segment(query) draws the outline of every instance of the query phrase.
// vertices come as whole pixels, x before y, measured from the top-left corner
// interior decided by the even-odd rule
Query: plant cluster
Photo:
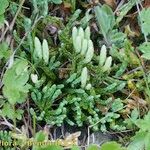
[[[5,18],[4,15],[5,12],[7,7],[9,6],[9,1],[7,0],[1,0],[0,5],[1,6],[0,13],[0,29],[4,23]]]
[[[106,143],[101,146],[93,145],[89,146],[87,150],[97,149],[108,150],[144,150],[149,150],[150,146],[149,142],[150,138],[149,127],[150,115],[149,110],[150,88],[150,74],[149,69],[150,51],[150,43],[149,39],[150,33],[150,19],[150,8],[143,7],[143,2],[131,0],[117,7],[115,11],[110,3],[102,4],[100,2],[94,3],[87,1],[76,3],[78,1],[66,0],[38,0],[22,1],[22,2],[10,0],[0,0],[0,34],[0,65],[0,119],[4,125],[8,127],[6,131],[1,131],[0,136],[0,140],[6,140],[10,141],[14,139],[21,144],[17,147],[24,150],[26,146],[23,141],[30,140],[34,142],[50,141],[49,136],[44,130],[40,131],[45,126],[56,127],[61,127],[63,123],[73,126],[82,127],[87,127],[93,131],[112,132],[110,131],[127,132],[126,130],[137,130],[135,136],[131,139],[131,143],[125,148],[114,142]],[[58,145],[41,146],[33,145],[32,150],[39,150],[62,149],[62,147],[71,147],[78,144],[77,137],[73,140],[70,136],[63,139],[58,139]],[[131,12],[137,10],[135,19],[139,29],[133,29],[130,17],[125,16]],[[9,24],[9,19],[4,17],[7,8],[7,12],[13,21]],[[81,148],[74,146],[71,150],[77,150]]]

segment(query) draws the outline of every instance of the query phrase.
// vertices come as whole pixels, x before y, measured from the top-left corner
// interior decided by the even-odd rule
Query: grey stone
[[[91,134],[89,139],[89,143],[92,144],[102,145],[103,143],[111,141],[115,141],[116,139],[116,137],[108,133],[96,132],[95,132]]]

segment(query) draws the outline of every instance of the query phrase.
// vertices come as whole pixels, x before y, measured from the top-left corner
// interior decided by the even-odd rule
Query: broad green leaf
[[[136,121],[135,122],[135,123],[140,129],[132,139],[132,141],[128,147],[128,150],[143,150],[145,147],[145,150],[149,150],[150,148],[150,130],[149,126],[150,118],[150,112],[146,115],[145,115],[144,119],[139,119]]]
[[[121,145],[115,142],[106,142],[108,143],[104,143],[101,148],[101,150],[126,150],[126,148],[121,147]]]
[[[17,89],[13,88],[15,89],[11,88],[10,88],[6,86],[4,86],[3,91],[4,96],[6,97],[11,104],[15,104],[18,99],[19,101],[20,95],[20,94]]]
[[[38,131],[40,132],[36,133],[35,140],[38,142],[40,142],[48,139],[48,135],[44,132],[42,131]]]
[[[42,146],[36,146],[31,149],[33,150],[65,150],[63,148],[58,145],[54,145],[56,144],[52,145]]]
[[[139,111],[136,107],[132,112],[131,114],[131,118],[134,122],[135,121],[138,119],[139,115]]]
[[[6,11],[4,10],[8,7],[9,3],[8,0],[0,0],[0,15],[1,15]]]
[[[78,146],[74,146],[70,149],[73,150],[81,150]]]
[[[8,44],[5,42],[4,42],[0,44],[0,59],[4,58],[7,59],[10,57],[11,53],[10,49],[9,51],[8,48]]]
[[[144,141],[145,137],[147,134],[146,132],[140,131],[136,133],[136,134],[132,139],[132,141],[129,145],[127,149],[128,150],[144,150],[145,145]]]
[[[146,115],[145,115],[144,119],[139,119],[136,121],[136,125],[141,129],[143,130],[141,131],[150,131],[149,125],[150,121],[150,112]]]
[[[36,139],[34,139],[36,143],[41,142],[41,143],[48,140],[48,134],[43,131],[40,131],[36,133],[35,138]],[[44,145],[40,144],[42,145],[33,145],[33,146],[32,150],[49,150],[46,148],[50,145]]]
[[[101,6],[103,7],[96,6],[95,9],[96,18],[100,29],[105,39],[107,39],[107,35],[110,30],[112,30],[115,24],[115,18],[113,13],[110,7],[106,5]]]
[[[65,150],[63,148],[58,145],[50,145],[45,148],[41,150]]]
[[[100,147],[98,145],[94,144],[90,145],[87,149],[88,150],[100,150]]]
[[[15,115],[13,110],[9,103],[5,103],[2,110],[2,116],[7,117],[8,117],[8,118],[13,120]]]
[[[146,42],[142,44],[138,47],[141,52],[143,53],[142,57],[148,60],[150,60],[150,42]]]
[[[0,30],[2,26],[3,26],[5,18],[4,19],[4,15],[0,15]]]
[[[146,53],[142,55],[142,57],[148,60],[150,60],[150,52],[148,53]]]
[[[142,10],[140,14],[139,18],[141,22],[141,27],[143,34],[147,35],[146,36],[150,34],[150,18],[149,20],[150,16],[150,8],[146,8],[142,9]]]
[[[150,150],[150,132],[148,132],[144,140],[145,144],[145,150]]]
[[[12,120],[14,119],[14,117],[19,120],[23,119],[22,118],[23,110],[19,109],[15,110],[13,108],[9,103],[5,103],[3,106],[1,113],[3,113],[1,115],[8,118]]]
[[[150,42],[145,42],[143,43],[138,47],[141,52],[146,53],[150,53]]]
[[[26,60],[18,59],[14,62],[14,63],[12,67],[5,72],[3,79],[3,85],[4,83],[3,92],[4,96],[7,98],[10,103],[14,105],[16,103],[22,103],[25,99],[27,96],[28,91],[30,87],[28,83],[27,85],[27,82],[29,78],[28,66],[28,62]]]
[[[3,26],[5,18],[4,17],[5,9],[7,8],[9,4],[8,0],[0,0],[0,28]]]

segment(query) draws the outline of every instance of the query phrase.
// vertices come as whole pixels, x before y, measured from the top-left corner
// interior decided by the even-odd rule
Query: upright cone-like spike
[[[73,27],[72,32],[73,45],[74,44],[75,44],[76,39],[78,35],[78,31],[76,27]]]
[[[88,44],[88,40],[86,39],[84,39],[82,43],[81,55],[85,55],[86,51],[87,53]]]
[[[85,66],[82,70],[81,77],[81,87],[84,88],[85,88],[87,81],[88,75],[88,71],[86,67]]]
[[[91,61],[94,54],[94,48],[93,43],[90,39],[88,43],[88,48],[87,52],[85,56],[85,63],[89,63]]]
[[[85,30],[85,37],[88,41],[90,38],[91,32],[90,31],[90,27],[88,26]]]
[[[75,43],[75,47],[74,47],[76,52],[78,53],[81,52],[81,45],[82,47],[81,43],[82,45],[81,37],[79,36],[77,36]]]
[[[34,56],[40,60],[42,60],[42,48],[41,43],[39,39],[40,38],[35,37],[34,42],[35,49],[34,50]]]
[[[78,31],[78,36],[82,37],[81,38],[82,41],[84,38],[84,31],[82,27],[80,27]]]
[[[43,59],[46,65],[47,63],[48,65],[49,59],[49,52],[48,43],[46,39],[44,39],[42,45]]]
[[[106,55],[107,51],[106,47],[107,46],[103,45],[100,52],[99,61],[99,65],[102,66],[103,66],[106,60],[106,57],[107,53]]]
[[[110,55],[106,60],[106,61],[103,67],[103,72],[109,71],[111,67],[112,63],[112,57]]]

